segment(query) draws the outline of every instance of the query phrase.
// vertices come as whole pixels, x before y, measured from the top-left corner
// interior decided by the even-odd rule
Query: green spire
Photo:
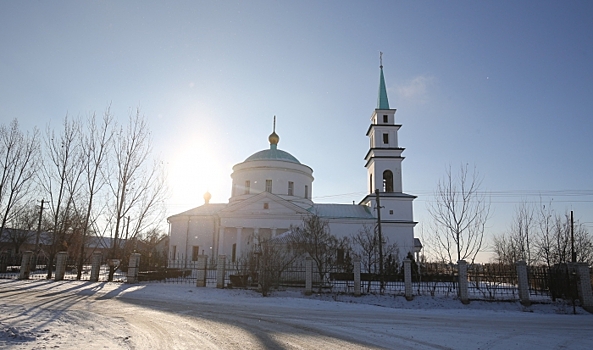
[[[380,81],[378,98],[377,105],[377,109],[389,109],[389,104],[386,89],[383,71],[382,58],[382,52],[380,52]]]

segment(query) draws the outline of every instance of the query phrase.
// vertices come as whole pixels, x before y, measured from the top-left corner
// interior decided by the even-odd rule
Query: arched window
[[[384,192],[393,192],[393,173],[389,170],[385,170],[383,173],[383,188]]]

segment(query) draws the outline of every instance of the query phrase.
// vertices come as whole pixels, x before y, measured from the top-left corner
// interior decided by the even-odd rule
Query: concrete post
[[[226,270],[226,256],[224,255],[220,255],[218,256],[217,269],[217,288],[223,289],[224,287],[225,276]]]
[[[127,283],[138,283],[138,278],[139,266],[141,254],[137,253],[133,253],[130,257],[128,266],[127,277]]]
[[[312,293],[312,281],[313,265],[313,261],[311,257],[307,256],[305,259],[305,271],[306,275],[305,288],[305,294],[307,295],[311,295]]]
[[[67,259],[67,252],[58,252],[56,258],[56,269],[54,279],[56,281],[60,281],[64,279],[65,272]]]
[[[91,259],[91,268],[90,281],[93,282],[97,282],[99,278],[102,256],[101,252],[94,252]]]
[[[467,264],[465,260],[459,260],[458,263],[458,276],[459,298],[463,304],[469,304],[468,289],[468,281],[467,268]]]
[[[21,263],[20,274],[19,279],[23,280],[24,279],[29,279],[30,271],[30,262],[33,252],[31,251],[27,251],[23,253]]]
[[[207,262],[208,256],[206,255],[199,255],[197,258],[197,275],[196,286],[199,287],[206,287],[207,267]]]
[[[581,302],[581,306],[586,310],[593,313],[593,296],[591,284],[590,273],[588,265],[585,263],[578,263],[575,264],[578,280],[578,289],[579,297]]]
[[[529,286],[528,279],[527,266],[525,261],[518,261],[516,264],[516,268],[518,280],[519,298],[522,305],[527,306],[531,305],[529,297]]]
[[[360,296],[361,294],[361,265],[360,258],[356,256],[353,260],[354,283],[354,295],[356,296]]]
[[[403,262],[404,264],[404,274],[405,292],[405,296],[406,300],[410,301],[413,299],[412,290],[412,281],[411,264],[411,260],[406,258]]]

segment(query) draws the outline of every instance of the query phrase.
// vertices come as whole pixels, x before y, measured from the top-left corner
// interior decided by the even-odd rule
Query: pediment
[[[282,198],[268,192],[263,192],[242,201],[234,203],[221,210],[220,213],[223,216],[227,215],[240,216],[264,216],[271,215],[286,216],[308,214],[309,212],[305,209]]]

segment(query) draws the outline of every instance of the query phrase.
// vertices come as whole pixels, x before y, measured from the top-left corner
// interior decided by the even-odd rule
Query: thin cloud
[[[400,97],[404,99],[412,102],[421,103],[426,103],[428,100],[428,93],[429,87],[433,84],[434,80],[433,76],[420,75],[407,82],[405,85],[401,85],[397,87],[397,92]]]

